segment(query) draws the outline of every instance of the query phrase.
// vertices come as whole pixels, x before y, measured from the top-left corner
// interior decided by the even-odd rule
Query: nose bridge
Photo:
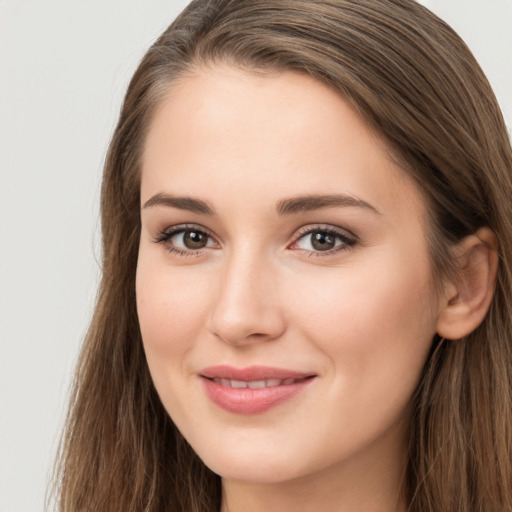
[[[256,252],[250,244],[246,244],[232,251],[224,263],[224,267],[219,278],[219,286],[215,304],[213,304],[210,326],[211,332],[224,341],[233,344],[239,344],[258,340],[268,340],[277,338],[284,330],[284,320],[280,306],[277,301],[277,289],[276,285],[277,273],[272,261],[261,252]]]

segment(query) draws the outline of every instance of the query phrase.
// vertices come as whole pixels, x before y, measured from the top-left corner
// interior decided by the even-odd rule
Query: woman
[[[488,83],[464,44],[444,23],[412,0],[194,0],[145,55],[131,82],[107,158],[102,191],[103,277],[95,313],[81,357],[60,464],[60,506],[63,511],[107,510],[254,511],[260,510],[479,511],[512,510],[512,371],[511,184],[512,154],[503,119]]]

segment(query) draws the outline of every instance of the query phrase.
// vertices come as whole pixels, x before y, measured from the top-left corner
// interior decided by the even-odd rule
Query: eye
[[[195,250],[203,248],[207,246],[209,241],[209,237],[206,233],[196,230],[189,229],[173,235],[169,240],[174,245],[178,247]]]
[[[218,244],[213,239],[208,232],[195,226],[176,226],[163,232],[156,238],[155,242],[163,244],[169,251],[183,255],[192,255],[206,248],[217,248]]]
[[[330,254],[347,249],[356,244],[355,238],[351,238],[346,234],[333,228],[316,227],[314,228],[305,228],[299,235],[290,248],[308,251],[314,253],[319,253]]]

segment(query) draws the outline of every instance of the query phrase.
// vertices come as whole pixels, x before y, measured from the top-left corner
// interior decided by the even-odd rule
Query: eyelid
[[[297,239],[306,234],[316,231],[322,231],[331,232],[335,234],[338,234],[348,239],[356,241],[358,240],[357,236],[350,231],[344,228],[330,224],[320,223],[314,223],[312,224],[308,224],[301,227],[297,230],[293,236],[294,239]]]
[[[184,249],[167,243],[172,237],[180,233],[190,230],[194,230],[203,233],[218,246],[220,245],[216,238],[209,229],[198,224],[181,224],[168,227],[157,234],[154,238],[154,243],[165,245],[170,252],[182,255],[195,255],[206,249],[211,249],[211,247],[205,247],[198,249]]]
[[[312,224],[301,227],[294,235],[292,243],[288,247],[294,250],[302,250],[318,256],[327,256],[350,248],[359,243],[358,237],[349,231],[339,227],[328,224]],[[301,248],[294,249],[293,246],[301,239],[308,235],[318,231],[334,235],[340,239],[343,243],[341,246],[337,246],[329,250],[323,251],[312,251],[305,249],[299,249]]]
[[[208,229],[201,225],[195,224],[185,223],[187,224],[180,224],[167,227],[159,232],[155,237],[155,242],[161,241],[170,237],[180,232],[191,230],[196,230],[202,232],[206,234],[212,238],[215,238],[212,234]]]
[[[345,229],[328,224],[308,224],[298,229],[293,236],[292,242],[287,247],[288,249],[306,252],[318,256],[328,256],[351,248],[359,242],[357,236]],[[188,230],[195,230],[205,234],[217,247],[213,248],[219,248],[220,244],[216,238],[209,229],[201,225],[188,223],[168,227],[157,234],[154,238],[155,243],[164,245],[169,252],[183,256],[192,256],[200,254],[206,249],[213,249],[207,246],[197,249],[185,249],[169,243],[170,239],[177,234],[182,233]],[[332,235],[338,238],[342,243],[328,250],[323,251],[306,249],[294,247],[302,238],[315,232],[324,232]]]

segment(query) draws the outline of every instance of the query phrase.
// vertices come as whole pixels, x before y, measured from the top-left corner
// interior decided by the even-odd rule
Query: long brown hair
[[[465,44],[446,24],[413,0],[194,0],[146,53],[130,83],[105,164],[101,201],[103,275],[94,316],[80,356],[58,468],[57,493],[61,512],[124,511],[218,512],[221,499],[220,478],[203,465],[176,429],[154,390],[145,360],[135,305],[135,278],[140,227],[139,180],[141,151],[153,112],[173,82],[198,65],[222,62],[257,71],[293,70],[309,74],[339,92],[387,142],[390,151],[422,190],[430,213],[427,231],[433,268],[439,277],[455,271],[448,247],[483,226],[489,226],[498,236],[500,261],[494,298],[484,322],[466,338],[434,345],[414,397],[405,496],[410,512],[473,512],[512,511],[512,148],[501,113],[487,80]]]

